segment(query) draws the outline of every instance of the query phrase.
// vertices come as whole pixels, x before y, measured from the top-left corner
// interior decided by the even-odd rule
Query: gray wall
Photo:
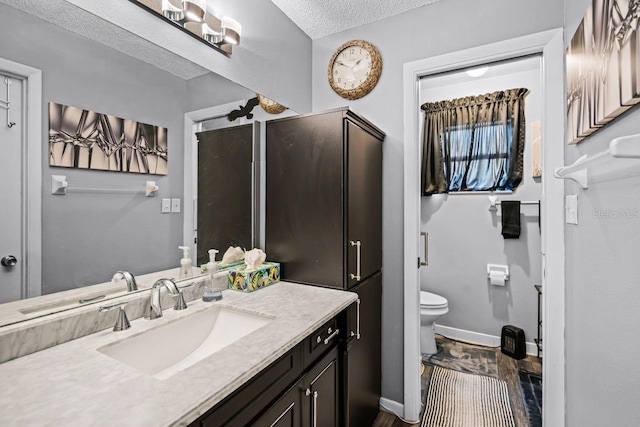
[[[441,325],[500,337],[502,326],[509,324],[524,328],[527,342],[532,342],[537,335],[537,293],[533,285],[541,283],[541,260],[538,205],[521,205],[521,234],[519,239],[503,239],[501,235],[501,212],[488,212],[489,203],[488,195],[463,193],[422,197],[422,230],[429,232],[429,266],[421,269],[421,289],[444,296],[449,302],[449,313],[436,322]],[[517,72],[517,67],[512,73],[476,79],[469,82],[436,87],[428,82],[430,89],[421,90],[421,103],[481,94],[501,90],[523,87],[531,90],[525,101],[526,132],[523,181],[513,194],[497,194],[500,200],[539,200],[541,195],[541,179],[532,177],[532,123],[541,119],[541,103],[539,58],[533,58],[520,63],[520,69],[534,67],[538,69]],[[487,263],[509,265],[511,277],[504,288],[487,284]]]
[[[640,322],[640,263],[637,258],[640,251],[640,218],[602,217],[595,215],[598,211],[623,209],[640,210],[640,178],[636,167],[626,171],[636,175],[625,179],[613,180],[614,172],[593,170],[599,177],[590,181],[588,190],[583,190],[571,181],[566,181],[565,194],[578,194],[578,225],[565,225],[566,251],[566,416],[568,426],[640,425],[640,389],[637,382],[640,377],[638,326]],[[584,154],[592,154],[606,149],[610,141],[615,137],[640,133],[640,108],[636,107],[584,141],[574,146],[567,146],[565,150],[566,164],[571,163]],[[568,44],[589,5],[590,0],[565,0],[566,18],[565,44]]]
[[[402,188],[403,184],[403,126],[402,65],[407,62],[559,27],[563,25],[563,3],[556,0],[542,0],[535,2],[520,0],[446,0],[386,19],[313,41],[313,111],[349,105],[388,133],[383,148],[383,316],[382,393],[384,397],[403,403],[403,234]],[[326,78],[327,65],[335,49],[349,39],[364,39],[374,44],[381,53],[383,61],[382,76],[377,86],[368,96],[351,102],[341,98],[331,90]]]
[[[189,80],[187,82],[187,101],[186,110],[190,112],[214,106],[242,100],[246,100],[256,96],[254,92],[225,78],[213,73],[209,73]]]

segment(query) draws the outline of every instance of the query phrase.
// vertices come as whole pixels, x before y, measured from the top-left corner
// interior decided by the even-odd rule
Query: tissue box
[[[280,263],[266,262],[259,267],[247,270],[246,266],[231,268],[228,275],[228,288],[246,292],[252,292],[280,281]]]

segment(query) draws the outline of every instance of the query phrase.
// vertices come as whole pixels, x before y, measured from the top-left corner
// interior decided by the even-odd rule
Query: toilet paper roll
[[[490,283],[491,285],[498,286],[505,286],[506,282],[505,274],[502,272],[497,271],[493,271],[489,273]]]

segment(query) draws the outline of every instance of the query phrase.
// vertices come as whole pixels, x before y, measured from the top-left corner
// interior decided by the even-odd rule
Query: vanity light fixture
[[[233,45],[239,45],[241,36],[241,26],[239,22],[229,17],[215,15],[207,10],[207,0],[129,0],[133,3],[161,18],[165,21],[182,30],[212,47],[216,50],[226,55],[231,55]]]

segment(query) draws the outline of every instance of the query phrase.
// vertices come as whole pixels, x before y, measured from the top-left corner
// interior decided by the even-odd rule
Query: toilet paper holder
[[[490,280],[493,277],[503,278],[505,282],[509,279],[509,269],[508,265],[487,264],[487,276]]]

